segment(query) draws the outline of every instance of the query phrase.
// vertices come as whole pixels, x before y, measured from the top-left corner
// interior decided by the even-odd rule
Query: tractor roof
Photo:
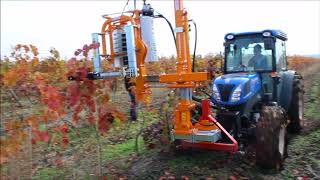
[[[283,32],[280,30],[272,30],[268,29],[268,30],[259,31],[251,32],[232,33],[229,33],[225,35],[225,40],[229,40],[228,36],[231,37],[228,35],[233,35],[235,37],[239,36],[254,35],[262,35],[266,36],[270,35],[274,37],[278,38],[285,41],[287,40],[287,34]],[[267,33],[268,32],[270,33]]]

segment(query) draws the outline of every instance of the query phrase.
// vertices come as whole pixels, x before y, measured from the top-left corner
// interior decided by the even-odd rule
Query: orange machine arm
[[[166,83],[168,88],[180,88],[180,101],[175,109],[175,116],[173,133],[179,135],[186,135],[194,133],[194,129],[201,129],[201,126],[197,125],[194,126],[191,121],[191,111],[194,109],[195,105],[192,100],[192,88],[194,88],[198,82],[209,80],[209,74],[205,72],[192,72],[192,66],[189,45],[189,38],[188,13],[183,7],[183,0],[174,0],[176,30],[177,58],[177,73],[160,75],[158,80],[162,83]],[[106,16],[106,20],[102,27],[101,33],[102,37],[102,55],[107,55],[106,40],[105,34],[109,34],[111,55],[107,58],[112,62],[117,55],[113,50],[112,31],[122,27],[129,23],[134,24],[134,31],[136,51],[136,62],[138,71],[138,75],[135,79],[136,85],[136,96],[138,101],[148,101],[148,97],[151,93],[150,88],[146,81],[147,75],[146,69],[144,63],[147,51],[147,47],[143,41],[141,36],[140,17],[141,11],[137,10],[133,10],[133,16],[127,16],[123,15],[113,18]]]
[[[175,15],[176,31],[177,56],[177,70],[176,74],[160,75],[160,82],[168,83],[169,82],[175,82],[179,85],[174,86],[170,85],[169,88],[172,87],[176,88],[177,87],[185,87],[187,88],[191,86],[194,87],[194,82],[205,81],[209,79],[208,73],[204,72],[192,73],[192,65],[190,56],[189,41],[188,31],[189,33],[187,11],[183,7],[183,0],[174,0]]]
[[[133,16],[129,16],[123,15],[116,17],[112,18],[108,16],[103,16],[106,20],[103,25],[101,30],[102,46],[102,56],[107,57],[107,60],[111,63],[113,63],[116,56],[120,56],[124,54],[117,54],[114,52],[113,35],[113,30],[120,29],[124,26],[130,23],[134,26],[134,35],[135,39],[137,67],[139,74],[135,79],[136,87],[135,91],[136,93],[136,97],[138,101],[148,101],[151,93],[150,87],[147,84],[145,79],[147,75],[145,65],[144,66],[145,60],[144,62],[147,52],[147,47],[143,41],[141,35],[140,19],[140,15],[141,11],[139,10],[133,10]],[[110,35],[109,36],[110,45],[110,53],[108,56],[107,53],[106,34]]]
[[[175,16],[176,30],[177,58],[177,70],[175,74],[170,74],[160,75],[160,82],[166,83],[170,83],[174,82],[177,84],[173,84],[166,86],[169,88],[180,88],[180,101],[175,109],[175,114],[173,134],[176,136],[183,136],[193,134],[195,129],[191,121],[191,110],[194,109],[195,105],[192,101],[192,89],[196,84],[198,82],[209,80],[209,74],[205,72],[192,72],[192,65],[190,56],[189,41],[189,37],[188,15],[187,11],[183,7],[183,0],[174,0]],[[196,124],[198,130],[202,128],[202,127]],[[213,126],[209,128],[215,129],[217,127]],[[207,130],[207,128],[203,127]]]
[[[106,20],[103,25],[101,30],[102,46],[102,56],[107,56],[106,34],[107,33],[109,34],[110,48],[110,53],[108,58],[112,64],[116,55],[117,56],[118,55],[114,53],[113,35],[112,31],[113,31],[118,28],[125,25],[129,22],[133,23],[132,24],[136,23],[133,20],[133,18],[128,16],[123,15],[118,17],[113,18],[106,16]]]
[[[192,65],[189,46],[189,36],[188,13],[183,7],[183,0],[174,0],[176,32],[177,58],[177,66],[176,73],[170,74],[165,74],[158,76],[158,82],[167,84],[167,88],[178,88],[180,91],[180,97],[179,102],[176,106],[174,112],[175,116],[173,121],[174,126],[172,132],[173,139],[182,140],[188,140],[183,142],[182,145],[186,147],[206,147],[210,149],[219,149],[223,150],[236,151],[238,148],[237,142],[233,138],[211,115],[209,100],[203,100],[202,105],[202,115],[197,123],[192,123],[191,118],[191,111],[195,108],[195,104],[192,100],[192,89],[200,82],[210,80],[209,73],[205,72],[192,72]],[[109,34],[111,55],[107,59],[113,62],[114,58],[119,55],[114,53],[112,31],[113,31],[124,26],[128,23],[134,25],[135,50],[136,56],[137,73],[135,78],[136,86],[136,96],[138,101],[146,101],[151,93],[150,87],[147,83],[147,79],[152,77],[147,75],[145,64],[145,58],[148,50],[146,44],[143,42],[141,34],[140,17],[142,11],[132,10],[133,16],[127,16],[123,15],[113,18],[106,16],[106,20],[102,27],[101,36],[102,34],[102,56],[107,56],[106,39],[106,34]],[[193,142],[194,137],[203,137],[202,131],[211,132],[219,129],[230,138],[233,144],[226,144],[198,141],[200,142]],[[217,134],[209,134],[208,137],[212,137]]]
[[[191,71],[191,63],[189,47],[188,30],[188,24],[187,13],[188,12],[183,9],[183,4],[182,0],[175,0],[174,4],[175,12],[175,19],[177,30],[176,28],[177,34],[176,34],[177,54],[178,63],[177,66],[177,73],[181,72],[190,73]]]
[[[151,100],[149,97],[151,93],[151,90],[149,86],[146,82],[146,78],[147,74],[145,64],[145,60],[147,53],[148,49],[145,43],[143,42],[141,32],[141,27],[137,26],[135,31],[135,41],[137,50],[136,51],[137,63],[137,67],[139,72],[139,76],[137,77],[136,78],[136,89],[135,94],[138,101],[143,101],[147,103]],[[139,16],[141,12],[137,10],[134,11],[135,16],[134,20],[136,24],[140,26],[140,20]]]

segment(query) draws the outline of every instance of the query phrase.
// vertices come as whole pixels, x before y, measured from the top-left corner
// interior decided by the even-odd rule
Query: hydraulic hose
[[[195,28],[195,39],[194,46],[193,59],[192,68],[192,72],[194,72],[195,68],[196,53],[197,45],[197,26],[195,21],[193,20],[188,20],[192,22]],[[173,27],[169,20],[164,16],[160,13],[156,11],[159,14],[154,16],[156,18],[162,18],[166,21],[170,28],[174,41],[176,47],[177,49],[176,40],[176,39]]]
[[[195,37],[194,48],[193,57],[192,68],[192,72],[196,71],[195,70],[196,53],[197,43],[197,26],[195,21],[193,20],[188,20],[192,22],[195,28]],[[172,25],[168,19],[160,13],[156,11],[158,14],[159,15],[155,15],[154,18],[161,18],[165,19],[165,20],[169,26],[173,37],[176,48],[177,48],[176,41],[176,39],[173,27],[172,26]],[[192,96],[192,100],[196,101],[197,102],[201,103],[202,100],[201,99],[194,96]],[[206,95],[208,95],[207,93]],[[210,95],[209,96],[210,98]]]
[[[192,19],[193,20],[188,20],[192,22],[195,28],[195,39],[194,48],[193,57],[192,68],[192,72],[195,72],[195,67],[196,55],[197,41],[197,26],[194,20]]]
[[[164,16],[160,13],[158,12],[157,11],[158,15],[153,16],[156,18],[162,18],[166,21],[170,28],[174,41],[176,47],[177,49],[176,40],[176,39],[173,27],[169,20]]]

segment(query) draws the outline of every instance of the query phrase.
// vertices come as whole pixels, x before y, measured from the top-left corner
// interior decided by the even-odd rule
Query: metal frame
[[[200,118],[200,120],[207,120],[212,123],[220,130],[231,140],[232,144],[225,143],[209,142],[198,142],[182,141],[181,146],[182,144],[182,148],[186,149],[191,148],[199,148],[203,149],[216,150],[233,152],[233,153],[238,151],[238,143],[223,127],[213,116],[212,118],[210,107],[210,100],[206,99],[204,100],[202,100],[202,115]]]
[[[208,72],[192,72],[192,65],[189,46],[189,36],[188,13],[183,7],[183,0],[174,0],[175,18],[176,29],[177,61],[177,68],[176,73],[159,75],[158,77],[160,83],[165,83],[167,88],[176,88],[180,89],[180,99],[174,110],[175,115],[172,133],[175,137],[182,136],[191,137],[196,136],[195,140],[205,140],[198,142],[193,142],[183,141],[182,143],[185,148],[190,147],[197,147],[210,149],[230,151],[235,152],[238,148],[238,143],[211,115],[209,100],[203,100],[202,104],[203,108],[202,115],[197,124],[192,124],[191,117],[191,111],[195,108],[195,104],[192,100],[192,88],[196,87],[197,83],[211,79]],[[108,76],[118,75],[120,72],[106,73],[100,73],[100,56],[104,58],[111,63],[114,63],[115,57],[121,55],[114,52],[113,43],[113,36],[112,32],[117,29],[126,27],[127,26],[133,27],[133,35],[134,39],[131,39],[130,42],[135,44],[135,49],[130,49],[132,52],[131,56],[135,55],[136,63],[135,90],[137,101],[148,101],[148,98],[151,93],[150,86],[148,83],[149,78],[144,64],[148,48],[142,39],[141,34],[140,20],[141,10],[135,10],[131,12],[132,16],[121,15],[117,17],[103,16],[106,20],[103,25],[101,30],[102,48],[102,55],[94,57],[94,63],[96,66],[95,71],[99,71],[99,73]],[[234,144],[216,143],[221,132],[227,135],[227,136]],[[107,55],[107,50],[106,35],[109,34],[110,46],[110,54]],[[93,34],[93,42],[97,41],[97,34]],[[214,138],[211,142],[205,142],[206,138]],[[201,132],[210,132],[207,137],[199,137],[207,135]],[[97,49],[96,51],[97,55],[99,52]]]

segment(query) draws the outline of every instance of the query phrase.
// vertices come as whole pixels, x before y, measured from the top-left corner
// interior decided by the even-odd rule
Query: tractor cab
[[[285,43],[287,39],[286,34],[278,30],[263,30],[265,31],[238,33],[229,33],[225,35],[225,52],[224,75],[216,78],[213,84],[213,102],[220,105],[230,106],[244,104],[249,100],[260,101],[260,99],[266,96],[268,100],[277,102],[277,87],[279,83],[275,84],[274,79],[271,75],[275,73],[275,72],[280,73],[287,70],[286,52]]]
[[[264,30],[266,31],[258,32],[232,33],[226,34],[225,39],[225,66],[224,70],[225,74],[235,73],[240,72],[270,72],[275,71],[286,70],[287,66],[286,67],[285,42],[287,39],[286,34],[280,31],[276,30]]]

